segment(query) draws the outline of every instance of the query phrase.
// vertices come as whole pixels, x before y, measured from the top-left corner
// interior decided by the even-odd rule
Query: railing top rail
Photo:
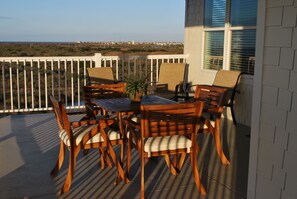
[[[0,57],[0,61],[38,61],[51,60],[55,61],[66,60],[94,60],[94,56],[47,56],[45,57]],[[164,55],[136,55],[128,56],[130,55],[124,56],[103,56],[100,58],[105,59],[132,59],[141,58],[152,59],[156,59],[161,58],[159,59],[176,58],[186,58],[189,56],[185,54],[166,54]]]

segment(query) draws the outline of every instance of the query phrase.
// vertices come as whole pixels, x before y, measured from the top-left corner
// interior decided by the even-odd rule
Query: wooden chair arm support
[[[102,119],[97,121],[100,125],[101,126],[105,127],[104,128],[113,124],[117,123],[115,119],[109,119],[105,118],[107,119]]]
[[[125,118],[124,120],[125,124],[129,127],[128,128],[140,129],[140,124],[131,120],[127,118]]]
[[[75,128],[83,125],[93,125],[98,123],[98,121],[94,120],[83,120],[79,121],[74,121],[69,123]]]

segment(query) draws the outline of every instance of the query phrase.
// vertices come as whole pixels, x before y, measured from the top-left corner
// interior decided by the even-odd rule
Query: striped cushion
[[[98,124],[94,124],[96,125],[87,125],[78,127],[72,130],[72,132],[76,142],[76,145],[80,144],[80,143],[85,135],[90,132],[93,128],[98,128]],[[121,136],[119,132],[117,131],[115,131],[109,127],[108,126],[105,130],[106,133],[107,131],[107,136],[108,136],[110,140],[116,140],[121,138]],[[89,140],[88,140],[87,144],[95,143],[99,142],[103,142],[104,140],[100,133],[98,133]],[[67,134],[65,130],[63,129],[59,134],[60,139],[62,139],[65,144],[65,145],[70,146],[70,142]]]
[[[187,137],[183,135],[175,135],[173,136],[153,137],[148,138],[145,142],[144,149],[144,151],[148,153],[148,157],[152,156],[151,155],[151,152],[156,152],[161,151],[172,150],[188,148],[187,149],[188,154],[190,152],[190,148],[192,145],[192,144],[191,140]]]
[[[139,117],[141,116],[135,116],[131,118],[132,121],[136,123],[140,123],[141,118]]]

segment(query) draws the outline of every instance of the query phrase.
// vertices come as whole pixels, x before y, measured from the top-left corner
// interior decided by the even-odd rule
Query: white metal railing
[[[86,83],[86,68],[91,67],[112,67],[117,80],[122,81],[129,76],[139,77],[150,73],[150,81],[158,81],[158,73],[160,64],[164,62],[177,63],[186,63],[187,55],[159,55],[137,56],[103,56],[97,52],[94,56],[84,57],[20,57],[0,57],[0,113],[26,112],[33,111],[44,111],[52,109],[47,96],[51,94],[61,100],[66,104],[67,109],[84,108],[82,96],[82,88]]]

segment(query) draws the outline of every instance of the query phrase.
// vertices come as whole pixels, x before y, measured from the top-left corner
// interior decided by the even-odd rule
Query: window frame
[[[226,0],[226,10],[225,25],[222,27],[217,27],[213,28],[209,27],[206,27],[204,23],[205,2],[206,1],[208,0],[204,0],[202,4],[203,8],[203,12],[202,14],[203,18],[202,37],[203,37],[202,42],[202,65],[201,63],[202,70],[213,71],[216,69],[211,69],[205,68],[204,64],[205,48],[205,38],[206,32],[223,31],[224,31],[224,38],[223,59],[223,64],[222,69],[226,70],[230,70],[231,49],[232,33],[232,31],[241,30],[256,30],[257,25],[253,26],[233,26],[232,28],[230,21],[231,11],[230,13],[231,7],[231,0]]]

